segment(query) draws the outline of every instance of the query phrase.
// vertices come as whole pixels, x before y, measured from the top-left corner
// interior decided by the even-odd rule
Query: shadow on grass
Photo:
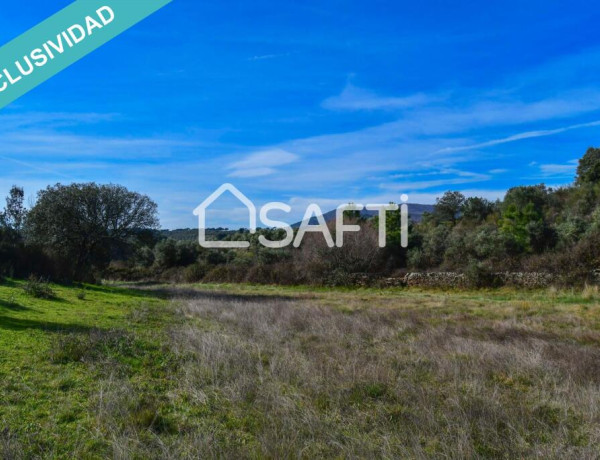
[[[166,298],[164,297],[160,297],[161,293],[157,291],[153,290],[130,288],[132,287],[119,286],[87,285],[79,286],[86,291],[91,292],[96,292],[105,294],[122,295],[126,295],[134,297],[143,298]]]
[[[15,281],[15,280],[8,278],[3,278],[5,279],[0,279],[0,286],[11,287],[17,287],[18,285]]]
[[[69,304],[73,303],[66,299],[56,296],[58,295],[53,295],[50,297],[37,297],[33,295],[28,295],[30,299],[38,301],[49,302],[63,304]]]
[[[211,299],[225,301],[255,302],[292,301],[298,301],[297,297],[281,295],[248,294],[230,293],[223,291],[215,291],[190,288],[183,288],[175,287],[169,288],[162,287],[148,290],[156,293],[163,298],[170,298],[187,300],[202,299]]]
[[[134,287],[117,285],[113,286],[88,284],[75,282],[69,283],[53,282],[51,285],[57,286],[69,290],[82,290],[90,292],[95,292],[103,294],[121,295],[125,295],[142,298],[156,298],[159,294],[151,290],[138,289]],[[24,288],[24,283],[14,279],[6,278],[0,281],[0,286],[15,288]],[[56,297],[41,300],[70,303],[68,300]]]
[[[18,318],[11,317],[0,315],[0,330],[2,329],[16,331],[21,331],[33,329],[43,331],[59,333],[87,332],[98,329],[96,328],[75,324],[50,322],[46,321],[40,321]]]
[[[13,302],[3,300],[0,299],[0,309],[4,308],[13,311],[28,311],[32,309]]]

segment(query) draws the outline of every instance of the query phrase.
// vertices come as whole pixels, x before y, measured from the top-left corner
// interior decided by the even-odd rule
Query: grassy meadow
[[[600,293],[591,287],[581,291],[443,291],[291,288],[244,285],[196,285],[133,287],[102,286],[52,287],[54,297],[40,300],[24,292],[25,282],[9,280],[0,285],[0,458],[522,458],[591,459],[600,456]]]

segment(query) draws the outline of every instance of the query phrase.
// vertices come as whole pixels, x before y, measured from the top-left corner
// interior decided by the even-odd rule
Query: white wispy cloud
[[[3,155],[0,155],[0,160],[13,163],[28,170],[40,172],[51,176],[72,181],[76,180],[74,177],[66,173],[62,170],[38,164],[31,163],[14,158]]]
[[[3,147],[3,150],[20,156],[24,155],[58,159],[59,158],[84,157],[109,159],[134,158],[152,158],[169,157],[179,150],[196,148],[204,145],[196,142],[173,137],[141,137],[129,136],[115,137],[64,133],[50,129],[37,129],[22,129],[15,131],[5,131],[0,129],[0,143]]]
[[[389,97],[381,96],[369,90],[359,88],[349,83],[344,89],[341,94],[329,98],[322,102],[322,106],[327,109],[332,110],[346,110],[350,111],[367,110],[380,110],[401,109],[419,106],[429,103],[432,98],[422,93],[401,97]]]
[[[575,159],[571,160],[565,164],[543,164],[539,165],[540,172],[545,176],[549,177],[554,176],[564,177],[565,176],[574,176],[579,160]]]
[[[462,185],[472,183],[478,183],[487,181],[491,179],[491,176],[486,174],[470,173],[461,173],[450,176],[451,175],[440,175],[440,179],[430,180],[420,180],[389,183],[384,183],[379,186],[384,190],[394,191],[407,192],[437,188],[442,187],[448,187],[456,185]]]
[[[281,54],[276,54],[256,55],[251,57],[246,60],[250,61],[255,61],[268,60],[280,58],[290,56],[291,53],[279,53]]]
[[[288,151],[279,148],[276,148],[253,153],[240,160],[233,162],[226,168],[233,171],[227,176],[231,177],[248,178],[267,176],[277,172],[277,167],[283,166],[297,161],[299,156]]]
[[[531,131],[517,134],[503,138],[490,140],[485,142],[459,147],[450,147],[439,150],[438,153],[445,153],[456,152],[479,149],[518,141],[540,137],[551,136],[573,130],[600,126],[600,121],[596,121],[587,123],[572,125],[556,129],[548,130]]]
[[[47,129],[52,128],[71,127],[80,125],[95,124],[114,121],[122,117],[119,113],[73,112],[27,112],[11,113],[9,112],[0,114],[0,126],[3,131],[10,131],[18,129],[31,128],[43,128]]]

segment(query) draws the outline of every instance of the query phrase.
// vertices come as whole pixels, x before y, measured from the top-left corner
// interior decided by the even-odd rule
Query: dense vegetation
[[[59,279],[92,280],[103,277],[132,280],[213,281],[243,281],[286,284],[346,284],[353,273],[371,273],[391,276],[408,270],[420,271],[441,270],[467,273],[479,283],[493,280],[493,273],[504,271],[519,271],[553,273],[565,284],[589,282],[600,265],[600,149],[590,148],[580,162],[573,185],[554,189],[543,185],[511,187],[502,201],[491,202],[479,197],[467,198],[457,191],[448,192],[438,199],[432,211],[411,225],[408,250],[400,246],[399,215],[387,216],[388,246],[380,250],[377,243],[378,219],[348,214],[347,219],[357,221],[362,228],[361,233],[346,235],[344,248],[329,249],[318,234],[309,235],[299,249],[269,250],[258,244],[258,236],[262,234],[273,240],[280,239],[281,229],[263,229],[253,236],[246,230],[213,229],[208,234],[214,239],[251,240],[250,250],[206,250],[199,246],[189,231],[184,230],[167,233],[157,231],[156,205],[147,197],[128,191],[122,187],[91,184],[57,185],[40,192],[37,202],[29,212],[23,205],[24,190],[14,187],[0,216],[0,274],[26,276],[33,274]]]
[[[214,237],[222,239],[251,240],[251,250],[204,250],[195,243],[193,232],[177,231],[178,240],[163,237],[153,248],[142,248],[137,262],[125,261],[113,263],[112,277],[142,278],[184,281],[243,281],[288,284],[304,283],[317,284],[345,284],[354,273],[398,274],[408,270],[417,271],[445,270],[466,273],[477,285],[494,283],[493,273],[508,271],[552,273],[564,284],[591,282],[600,266],[600,149],[590,148],[580,162],[575,183],[571,186],[554,189],[542,185],[511,187],[502,201],[491,202],[479,197],[467,198],[457,191],[448,192],[438,199],[432,213],[425,213],[420,221],[412,223],[409,234],[409,249],[400,248],[399,216],[387,218],[388,247],[380,250],[377,244],[377,220],[348,215],[362,226],[362,233],[347,235],[344,248],[328,249],[322,237],[313,235],[300,249],[268,250],[257,244],[258,236],[242,230],[232,232],[214,231]],[[261,230],[271,239],[277,239],[277,230]]]
[[[115,185],[98,185],[90,183],[52,186],[39,192],[36,204],[29,211],[24,207],[24,189],[15,186],[10,191],[4,211],[0,213],[0,275],[21,276],[36,274],[63,280],[95,280],[108,266],[114,257],[129,257],[135,246],[142,243],[150,230],[158,226],[157,205],[147,197]]]

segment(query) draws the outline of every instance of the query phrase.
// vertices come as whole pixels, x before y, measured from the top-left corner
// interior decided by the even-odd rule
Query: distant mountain
[[[432,213],[434,209],[434,205],[420,204],[409,204],[409,216],[413,222],[421,222],[424,213]]]
[[[409,215],[410,219],[414,222],[421,222],[424,213],[429,213],[433,212],[434,207],[433,205],[415,204],[409,204]],[[326,222],[334,221],[336,218],[336,210],[333,210],[323,214]],[[363,210],[361,213],[361,217],[368,219],[378,215],[378,211],[373,211]],[[311,225],[318,225],[317,217],[312,217],[309,223]],[[302,222],[298,222],[294,224],[291,227],[296,228],[300,227],[301,223]]]

